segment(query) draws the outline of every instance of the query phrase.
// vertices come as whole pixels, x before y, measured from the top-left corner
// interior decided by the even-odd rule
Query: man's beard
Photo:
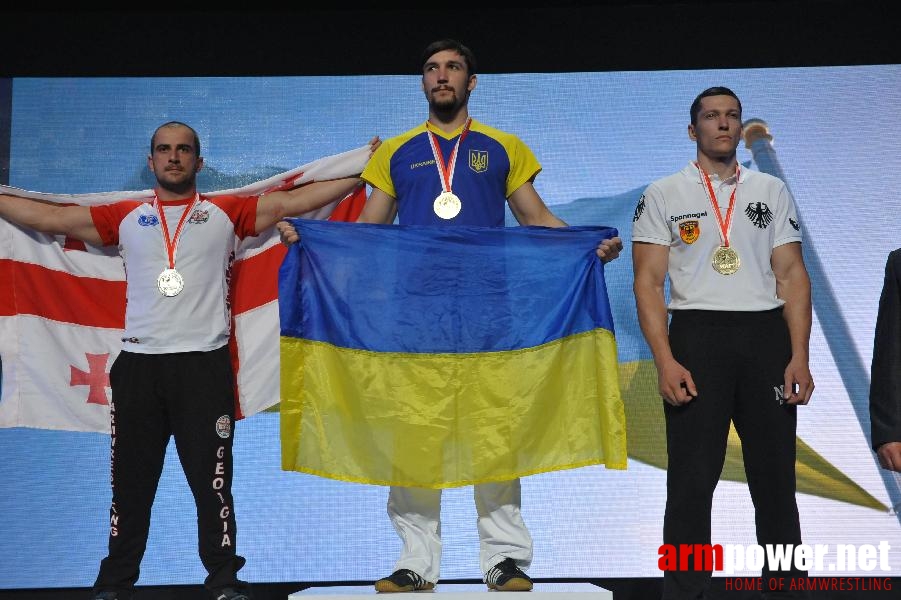
[[[190,178],[177,182],[171,182],[158,178],[157,182],[159,187],[173,194],[182,195],[187,195],[193,188],[197,177],[190,177]]]
[[[458,98],[455,93],[453,96],[447,99],[440,100],[436,100],[434,96],[430,96],[430,107],[435,114],[444,115],[453,115],[463,104]]]

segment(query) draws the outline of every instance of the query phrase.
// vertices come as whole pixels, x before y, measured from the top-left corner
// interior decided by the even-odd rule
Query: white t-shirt
[[[784,302],[776,296],[776,282],[771,266],[772,250],[783,244],[801,241],[800,225],[793,199],[784,182],[768,174],[741,168],[728,244],[739,254],[741,263],[738,271],[730,275],[719,274],[712,266],[713,253],[722,244],[719,225],[700,170],[691,162],[679,172],[651,183],[640,198],[633,217],[632,241],[669,246],[670,310],[691,309],[741,311],[763,311],[781,306]],[[712,173],[710,177],[724,223],[735,182],[734,176],[722,182]]]
[[[237,239],[255,235],[257,197],[224,196],[209,198],[201,196],[185,219],[175,255],[175,269],[183,276],[184,288],[175,296],[165,297],[158,288],[157,279],[163,270],[170,267],[158,211],[152,203],[127,201],[90,208],[94,223],[105,245],[117,245],[125,264],[127,286],[124,349],[130,352],[152,354],[213,350],[228,344],[231,316],[228,300],[230,271]],[[163,203],[170,240],[174,235],[180,219],[195,199],[191,198]]]

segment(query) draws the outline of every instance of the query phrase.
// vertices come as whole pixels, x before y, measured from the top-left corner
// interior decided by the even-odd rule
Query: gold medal
[[[448,220],[453,218],[460,213],[462,206],[461,200],[456,195],[448,191],[442,193],[434,200],[433,209],[436,215],[443,219]]]
[[[180,273],[174,269],[164,269],[158,277],[158,289],[163,296],[170,297],[178,295],[184,289],[184,280]]]
[[[737,252],[729,244],[729,236],[731,229],[737,192],[740,180],[740,166],[736,164],[734,177],[735,185],[730,196],[725,218],[721,214],[719,204],[709,176],[701,167],[699,163],[695,163],[703,182],[710,203],[713,209],[713,213],[717,220],[722,245],[718,246],[712,257],[712,266],[715,271],[723,275],[732,275],[739,270],[741,262]]]
[[[426,121],[426,130],[440,179],[442,191],[435,199],[433,205],[433,212],[442,219],[448,220],[457,216],[462,208],[461,199],[451,192],[458,151],[469,130],[472,119],[467,117],[461,133],[458,137],[446,165],[435,134],[429,130],[429,123]]]
[[[739,270],[741,263],[738,253],[731,247],[723,246],[719,246],[714,253],[712,259],[712,265],[715,271],[723,275],[729,275],[733,274]]]

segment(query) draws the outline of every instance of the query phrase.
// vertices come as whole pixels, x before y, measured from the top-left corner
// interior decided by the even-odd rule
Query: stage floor
[[[288,600],[310,600],[313,596],[317,600],[360,600],[360,596],[367,595],[371,596],[378,595],[384,598],[409,598],[414,595],[441,595],[440,600],[497,600],[497,594],[510,594],[510,592],[500,592],[488,589],[484,583],[474,584],[439,584],[433,590],[392,594],[378,594],[372,585],[358,586],[314,586],[288,596]],[[528,595],[529,600],[613,600],[613,595],[611,591],[589,583],[535,583],[533,589]]]

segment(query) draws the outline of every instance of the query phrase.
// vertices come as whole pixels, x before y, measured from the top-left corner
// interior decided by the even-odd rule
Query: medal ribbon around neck
[[[428,121],[426,124],[426,128],[441,182],[442,192],[452,192],[452,184],[459,147],[470,129],[472,118],[467,118],[462,131],[456,142],[454,147],[446,164],[437,140],[437,136],[428,128]]]
[[[694,162],[705,184],[705,191],[712,206],[714,214],[717,220],[718,226],[723,247],[730,248],[729,237],[731,229],[736,196],[739,180],[740,170],[740,166],[736,164],[735,181],[735,185],[730,196],[726,217],[724,219],[721,213],[715,192],[708,174],[700,165],[698,162]]]
[[[161,222],[161,231],[168,258],[168,269],[174,269],[178,244],[187,216],[192,213],[194,207],[199,201],[199,193],[195,192],[194,198],[190,204],[182,214],[175,231],[174,237],[170,238],[169,231],[165,214],[161,201],[155,196],[154,201],[154,205],[159,215]]]

